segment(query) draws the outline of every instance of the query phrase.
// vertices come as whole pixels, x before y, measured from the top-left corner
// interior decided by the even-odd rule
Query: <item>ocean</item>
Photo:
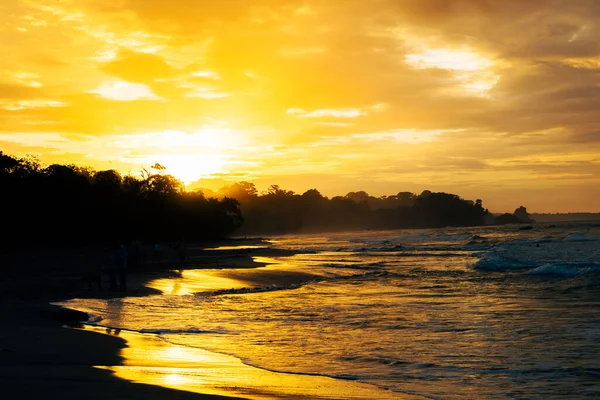
[[[534,224],[529,231],[515,226],[355,232],[277,236],[264,240],[264,248],[292,250],[292,255],[256,258],[267,265],[258,269],[186,270],[177,278],[163,278],[149,285],[164,290],[162,295],[105,300],[73,299],[60,304],[92,314],[92,325],[150,334],[169,344],[230,355],[257,369],[309,376],[317,375],[367,384],[381,391],[381,399],[396,394],[412,394],[434,399],[529,399],[600,398],[600,225],[591,223]]]

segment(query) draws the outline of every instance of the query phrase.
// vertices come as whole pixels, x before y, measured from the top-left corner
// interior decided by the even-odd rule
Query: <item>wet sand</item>
[[[319,376],[279,373],[257,368],[243,364],[239,359],[228,355],[216,353],[197,348],[175,345],[164,341],[156,335],[122,331],[117,334],[127,341],[128,347],[122,350],[123,362],[118,366],[99,367],[113,372],[115,376],[130,381],[205,394],[235,396],[256,400],[295,399],[405,399],[410,397],[396,393],[382,391],[373,386],[353,381]],[[101,330],[101,328],[88,327],[87,330]]]
[[[90,284],[82,278],[97,270],[97,260],[107,256],[102,249],[81,249],[77,250],[40,250],[1,256],[0,263],[5,271],[0,286],[0,397],[10,399],[37,399],[41,398],[88,399],[223,399],[228,397],[187,392],[183,390],[131,382],[117,377],[110,368],[124,364],[122,353],[128,346],[125,338],[96,331],[76,329],[87,318],[85,314],[51,305],[50,303],[76,297],[97,298],[109,298],[157,294],[161,292],[146,286],[149,281],[179,275],[171,269],[183,267],[177,264],[175,251],[166,250],[164,260],[147,265],[128,274],[128,289],[125,293],[107,290],[108,276],[102,274],[103,286],[100,290],[95,283]],[[232,252],[221,254],[201,251],[201,247],[190,249],[191,258],[183,268],[228,268],[232,267],[253,268],[259,266],[245,252]]]
[[[142,296],[163,292],[181,294],[218,287],[249,287],[280,282],[304,282],[314,277],[270,268],[255,268],[268,264],[269,257],[283,254],[257,247],[235,249],[236,242],[231,247],[216,251],[203,251],[200,247],[189,249],[190,256],[184,266],[175,261],[176,254],[166,254],[165,259],[138,271],[131,271],[128,278],[128,291],[124,293],[90,288],[71,269],[71,275],[46,276],[46,284],[40,277],[36,282],[51,289],[35,293],[31,298],[27,298],[27,279],[12,279],[13,287],[6,287],[7,282],[0,284],[0,293],[4,300],[0,309],[0,381],[4,398],[37,398],[45,396],[67,399],[193,399],[247,398],[252,399],[272,399],[319,398],[323,399],[410,398],[393,393],[386,393],[371,386],[351,381],[315,376],[276,373],[245,365],[235,357],[165,343],[155,335],[130,332],[107,332],[105,328],[83,327],[77,323],[86,318],[85,314],[52,306],[49,302],[78,297],[109,298],[128,296]],[[201,279],[195,279],[196,270],[206,270]],[[207,276],[212,276],[216,281],[206,283]],[[204,282],[205,288],[194,282]]]
[[[51,306],[19,301],[4,301],[1,307],[0,328],[0,396],[5,399],[30,399],[57,398],[69,400],[90,399],[225,399],[226,397],[198,394],[156,386],[129,382],[118,378],[110,370],[96,368],[97,365],[116,366],[122,363],[121,351],[126,348],[126,342],[123,338],[92,332],[63,327],[62,323],[74,323],[81,316]]]

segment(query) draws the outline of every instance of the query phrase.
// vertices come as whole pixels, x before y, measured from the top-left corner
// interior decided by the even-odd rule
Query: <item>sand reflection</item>
[[[119,378],[138,383],[148,384],[198,393],[235,396],[253,399],[309,398],[318,399],[394,399],[421,398],[396,393],[380,389],[373,386],[357,382],[318,376],[312,376],[271,372],[245,365],[237,358],[200,349],[169,344],[155,335],[143,334],[131,332],[121,332],[120,336],[126,340],[128,346],[120,351],[124,361],[122,366],[95,366],[98,368],[110,370]],[[103,333],[103,329],[89,327],[85,329]]]
[[[247,286],[242,282],[230,277],[224,276],[218,271],[212,270],[185,270],[177,277],[173,277],[163,278],[152,281],[147,284],[148,287],[159,290],[166,294],[175,295],[186,295],[196,293],[212,291],[224,289],[238,289]]]
[[[265,249],[269,247],[270,246],[264,245],[239,245],[235,246],[221,246],[213,248],[206,248],[203,250],[210,251],[218,251],[237,250],[248,250],[261,249]]]
[[[284,260],[271,257],[257,256],[253,258],[253,262],[265,266],[254,268],[233,268],[184,270],[176,277],[165,277],[149,282],[146,286],[159,290],[165,294],[174,295],[185,295],[200,293],[242,289],[287,287],[323,278],[303,267],[295,260],[291,258]]]

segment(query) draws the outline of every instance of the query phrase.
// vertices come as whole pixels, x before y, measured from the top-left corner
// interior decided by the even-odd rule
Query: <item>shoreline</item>
[[[288,373],[272,371],[247,364],[237,357],[193,347],[171,344],[164,340],[157,334],[123,330],[115,334],[125,339],[129,346],[121,351],[125,361],[120,365],[95,367],[100,369],[110,371],[117,377],[127,381],[180,390],[205,396],[222,396],[253,400],[310,399],[396,399],[423,399],[423,397],[388,391],[366,383],[314,374]],[[110,335],[104,328],[85,326],[84,330]]]
[[[173,368],[182,368],[165,362],[161,356],[149,370],[146,365],[127,365],[137,363],[132,354],[151,350],[158,354],[169,348],[170,354],[191,351],[181,346],[169,346],[154,334],[124,331],[116,335],[84,323],[91,315],[52,303],[80,297],[104,299],[154,295],[164,292],[147,286],[152,281],[169,281],[181,276],[182,271],[203,269],[226,275],[231,268],[237,270],[232,279],[267,265],[269,262],[256,262],[253,257],[264,259],[294,253],[265,248],[251,244],[249,248],[225,248],[221,250],[192,250],[190,260],[182,266],[168,258],[159,265],[153,265],[143,271],[132,271],[128,275],[128,292],[114,292],[85,289],[82,282],[68,281],[76,286],[60,296],[36,296],[32,299],[12,299],[2,305],[0,337],[0,368],[7,393],[20,398],[38,398],[50,392],[60,390],[60,396],[66,399],[93,398],[216,399],[347,398],[417,398],[406,394],[390,392],[365,383],[327,377],[273,372],[245,364],[235,357],[198,349],[193,350],[195,359],[203,360],[185,374],[173,374]],[[279,270],[263,274],[248,273],[246,283],[271,282],[283,278]],[[210,372],[190,381],[181,378],[201,370]],[[299,275],[289,279],[305,280],[305,276]],[[245,240],[234,240],[234,244],[238,245]],[[11,297],[4,289],[3,298]],[[21,281],[20,289],[28,284]]]
[[[130,382],[116,377],[112,372],[95,368],[94,365],[119,365],[124,361],[120,353],[128,345],[125,339],[117,337],[111,337],[95,332],[73,329],[74,324],[82,317],[82,313],[50,305],[33,304],[26,302],[4,302],[1,307],[0,354],[0,382],[3,388],[3,394],[8,398],[37,399],[46,397],[68,399],[104,399],[109,398],[132,399],[179,399],[183,400],[202,399],[230,399],[234,397],[203,395],[156,386]]]
[[[137,399],[231,399],[240,397],[222,396],[187,392],[183,390],[131,382],[117,377],[112,371],[97,369],[96,365],[117,366],[124,362],[120,352],[128,345],[124,338],[78,329],[89,316],[85,313],[51,304],[73,298],[119,298],[131,296],[145,296],[162,293],[158,290],[146,287],[147,283],[158,278],[174,276],[174,252],[160,264],[150,264],[146,270],[134,270],[128,273],[128,292],[119,292],[88,288],[82,277],[94,262],[94,258],[102,257],[102,249],[41,250],[2,256],[2,263],[6,272],[5,279],[0,282],[0,381],[3,385],[3,392],[11,398],[36,399],[52,394],[63,399],[99,399],[114,398]],[[256,268],[263,264],[254,263],[249,255],[229,254],[223,256],[215,254],[200,254],[198,258],[183,268],[230,268],[234,265],[245,268]],[[252,242],[260,239],[231,239],[212,244]]]

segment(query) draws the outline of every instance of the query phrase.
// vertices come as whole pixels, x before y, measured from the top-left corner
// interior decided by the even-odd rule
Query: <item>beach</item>
[[[523,231],[519,226],[501,226],[389,231],[370,231],[274,236],[252,248],[242,243],[203,249],[202,264],[212,256],[218,268],[203,268],[190,258],[191,268],[149,280],[146,290],[160,291],[161,295],[117,298],[73,298],[58,304],[93,316],[92,327],[115,330],[132,345],[120,352],[124,362],[109,369],[118,377],[140,383],[151,383],[209,394],[224,394],[248,398],[335,398],[339,399],[442,398],[454,399],[491,398],[560,399],[575,393],[581,397],[597,397],[598,345],[598,268],[600,231],[593,223],[537,225]],[[235,267],[249,259],[257,265],[253,268]]]
[[[81,323],[88,319],[86,314],[49,304],[50,302],[76,297],[101,297],[106,298],[137,295],[141,296],[159,292],[144,286],[147,282],[158,277],[169,277],[172,273],[168,268],[168,258],[163,266],[152,265],[145,271],[133,271],[128,278],[129,289],[125,293],[97,289],[81,279],[88,271],[96,258],[105,255],[99,250],[81,249],[77,251],[54,251],[20,254],[2,258],[8,273],[0,285],[2,302],[0,316],[0,379],[4,398],[32,399],[47,396],[66,399],[148,399],[217,399],[230,397],[193,393],[151,385],[134,383],[118,378],[110,370],[97,367],[110,367],[119,365],[124,361],[120,354],[127,345],[126,339],[102,330],[93,331],[82,329]],[[252,260],[237,258],[241,260],[236,264],[248,267],[252,265]],[[210,258],[205,265],[214,266],[215,258]],[[232,260],[223,259],[221,266]]]
[[[126,345],[126,341],[120,337],[65,327],[66,323],[75,324],[82,316],[75,312],[69,312],[53,306],[24,302],[5,302],[2,306],[2,314],[0,332],[0,383],[2,387],[2,397],[8,399],[27,399],[50,398],[75,399],[220,399],[226,397],[204,395],[154,386],[132,383],[115,377],[110,371],[94,367],[100,365],[109,366],[118,365],[123,361],[119,354]]]
[[[190,260],[183,266],[177,263],[175,252],[167,250],[163,261],[129,273],[127,292],[117,292],[98,288],[81,279],[90,271],[79,265],[87,265],[99,255],[90,250],[55,254],[51,257],[44,257],[46,264],[34,279],[15,272],[0,287],[3,299],[0,323],[0,363],[3,392],[10,398],[32,399],[47,396],[69,399],[142,399],[203,399],[248,398],[252,399],[307,398],[379,398],[382,391],[365,384],[319,376],[277,373],[246,365],[237,358],[223,354],[166,344],[151,333],[144,334],[84,325],[89,315],[50,303],[76,298],[120,299],[125,297],[155,295],[162,292],[184,295],[208,287],[236,287],[298,284],[314,278],[304,273],[256,270],[266,263],[257,261],[293,253],[255,246],[255,241],[244,241],[242,245],[238,242],[190,247]],[[182,279],[183,274],[214,269],[214,280],[202,278],[204,288],[174,284],[179,281],[198,282],[194,279]],[[235,270],[231,277],[219,277],[220,271]],[[391,392],[389,398],[408,398]],[[57,273],[56,264],[63,264],[63,272]],[[187,372],[194,378],[184,378]]]
[[[557,225],[537,225],[525,231],[516,226],[290,235],[255,240],[191,245],[185,265],[179,263],[174,249],[166,248],[163,261],[130,271],[127,292],[100,290],[83,282],[66,259],[53,258],[64,267],[59,275],[50,263],[32,280],[15,268],[7,270],[14,275],[0,284],[3,301],[0,354],[5,386],[13,398],[32,398],[52,390],[64,391],[65,398],[126,397],[220,396],[261,400],[266,399],[523,398],[540,399],[597,396],[598,313],[599,227],[591,223]],[[76,254],[67,254],[69,260],[80,259]]]

